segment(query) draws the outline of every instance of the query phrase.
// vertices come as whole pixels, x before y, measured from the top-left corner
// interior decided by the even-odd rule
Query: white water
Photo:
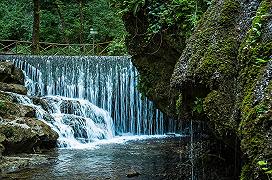
[[[153,103],[142,97],[136,88],[137,84],[137,72],[130,61],[129,57],[53,57],[23,56],[9,56],[8,59],[12,60],[16,66],[24,70],[26,78],[25,84],[28,89],[28,96],[41,96],[38,100],[28,98],[27,96],[15,95],[20,103],[26,104],[35,108],[37,112],[37,117],[51,126],[59,135],[59,146],[64,147],[81,148],[92,144],[92,146],[103,139],[111,139],[115,136],[128,134],[133,135],[162,135],[167,132],[175,132],[177,127],[173,120],[166,119],[162,113],[154,107]]]

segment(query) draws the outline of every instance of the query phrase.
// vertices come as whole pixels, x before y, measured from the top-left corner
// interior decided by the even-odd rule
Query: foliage
[[[266,174],[272,174],[272,170],[270,166],[271,164],[266,161],[262,160],[260,161],[258,161],[257,164],[265,173]]]
[[[8,39],[27,40],[31,40],[32,26],[32,7],[27,0],[13,1],[3,0],[1,1],[0,2],[0,30],[1,28],[0,35],[0,39]]]
[[[178,99],[176,101],[176,112],[179,113],[182,106],[182,95],[181,93],[178,97]]]
[[[121,38],[123,39],[117,39],[119,38],[114,39],[110,44],[108,50],[108,55],[114,56],[117,55],[127,55],[127,51],[124,40],[125,40],[125,37]]]
[[[147,31],[147,35],[149,39],[152,35],[157,33],[161,31],[165,31],[170,28],[177,25],[179,30],[180,28],[185,35],[185,36],[189,37],[192,31],[195,27],[198,21],[207,8],[212,2],[208,0],[165,0],[167,1],[161,0],[156,1],[154,0],[136,0],[132,1],[120,0],[111,0],[114,6],[120,9],[119,13],[123,15],[128,13],[132,13],[136,16],[137,13],[141,8],[145,10],[145,15],[146,13],[148,17],[149,25]]]
[[[83,43],[89,43],[103,42],[114,41],[111,46],[116,47],[118,41],[118,51],[115,51],[115,55],[118,53],[123,53],[117,55],[123,55],[127,53],[123,38],[126,33],[120,14],[119,16],[115,9],[111,7],[108,0],[91,0],[93,1],[82,0],[82,8],[83,22],[81,25],[80,16],[80,6],[78,1],[74,0],[41,0],[41,13],[40,36],[40,41],[46,42],[65,43],[80,43],[80,34],[82,35]],[[26,0],[22,0],[12,1],[4,0],[0,2],[0,26],[1,30],[0,35],[0,39],[21,40],[31,41],[32,37],[33,15],[33,5]],[[99,33],[95,36],[89,33],[91,28],[96,29]],[[81,26],[84,29],[81,31]]]
[[[197,112],[199,114],[203,112],[203,98],[199,98],[197,96],[195,102],[194,100],[193,112]]]

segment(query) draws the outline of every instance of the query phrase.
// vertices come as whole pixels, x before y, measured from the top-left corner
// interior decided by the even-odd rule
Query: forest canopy
[[[39,41],[42,42],[67,43],[74,43],[87,44],[93,42],[93,36],[91,33],[91,29],[93,29],[99,33],[95,35],[95,42],[110,42],[107,52],[108,55],[121,54],[126,54],[126,49],[124,44],[124,40],[126,33],[121,17],[115,8],[113,8],[108,0],[40,0],[40,24]],[[33,16],[33,2],[26,0],[17,0],[15,1],[5,0],[0,1],[0,40],[15,40],[32,41]]]

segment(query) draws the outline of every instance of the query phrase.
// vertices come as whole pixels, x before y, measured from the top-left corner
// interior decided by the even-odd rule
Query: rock
[[[0,178],[2,175],[2,177],[6,175],[7,173],[11,173],[17,171],[18,171],[29,166],[29,161],[30,163],[29,159],[24,159],[17,157],[19,158],[12,158],[4,157],[2,160],[1,164],[0,165],[1,174]]]
[[[126,175],[128,178],[136,177],[140,175],[141,175],[141,174],[133,169],[132,169],[130,171],[129,169],[129,173],[128,171]]]
[[[0,146],[0,162],[1,162],[2,158],[2,153],[3,153],[5,149],[3,145],[1,143]],[[1,164],[1,163],[0,163],[0,164]]]
[[[24,82],[25,78],[22,70],[18,68],[15,67],[14,69],[12,78],[16,81],[15,82],[17,81],[17,85],[18,84],[24,85]]]
[[[31,154],[29,155],[23,154],[16,157],[3,157],[2,161],[0,165],[0,169],[2,173],[2,176],[8,178],[8,173],[10,173],[22,170],[22,169],[35,167],[40,165],[48,163],[48,159],[45,157],[41,155]],[[0,172],[0,176],[1,178],[1,174]]]
[[[3,61],[1,62],[0,63],[0,82],[16,84],[20,84],[23,85],[24,83],[24,76],[23,71],[15,67],[15,65],[11,62],[7,62]]]
[[[27,90],[26,87],[22,86],[24,85],[14,84],[9,84],[0,82],[0,90],[2,91],[6,91],[15,93],[25,95],[27,94]]]
[[[0,100],[3,101],[13,102],[13,97],[9,94],[5,92],[1,91],[0,92]]]
[[[4,119],[2,123],[0,125],[0,134],[3,134],[5,136],[5,140],[1,143],[4,145],[5,149],[5,153],[10,153],[29,152],[33,152],[35,148],[47,149],[55,147],[57,142],[58,134],[54,131],[46,124],[45,123],[34,118],[30,118],[22,117],[21,118],[9,119]]]
[[[31,99],[33,102],[33,104],[41,106],[45,111],[49,112],[53,111],[50,109],[50,106],[46,100],[42,98],[38,97],[31,97]]]
[[[5,101],[1,101],[0,106],[0,116],[3,117],[17,116],[18,117],[35,117],[35,109],[29,106],[14,103]]]

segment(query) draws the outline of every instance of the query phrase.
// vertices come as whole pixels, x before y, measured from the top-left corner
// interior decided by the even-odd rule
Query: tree
[[[34,54],[38,54],[39,52],[39,43],[40,27],[40,0],[33,0],[34,7],[33,10],[34,17],[33,21],[33,25],[32,42],[32,53]]]

